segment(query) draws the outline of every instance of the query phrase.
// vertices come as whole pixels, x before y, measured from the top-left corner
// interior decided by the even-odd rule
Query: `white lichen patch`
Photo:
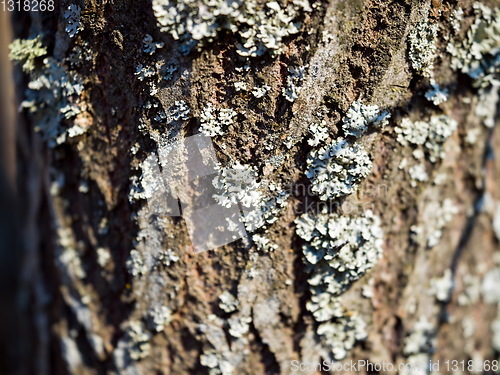
[[[228,126],[234,123],[235,117],[238,115],[235,111],[229,108],[225,108],[218,110],[215,109],[213,105],[209,103],[203,110],[200,115],[200,132],[208,136],[213,137],[219,135],[223,135]]]
[[[406,146],[410,144],[415,145],[423,145],[427,139],[429,131],[427,122],[421,121],[413,122],[407,118],[403,118],[401,122],[400,126],[395,128],[395,131],[397,135],[397,140],[401,145]]]
[[[424,77],[431,78],[433,75],[434,61],[436,57],[436,46],[435,42],[437,37],[438,27],[438,23],[430,23],[428,19],[416,25],[410,33],[408,37],[409,47],[409,58],[412,68]]]
[[[166,267],[170,267],[173,263],[176,263],[180,259],[178,255],[171,249],[167,249],[159,254],[156,259],[158,265],[160,264]]]
[[[353,347],[357,341],[363,340],[366,336],[365,324],[362,318],[355,313],[349,312],[343,307],[339,296],[345,292],[355,282],[373,268],[382,255],[383,247],[383,232],[380,226],[380,219],[370,211],[366,211],[363,216],[356,217],[342,216],[335,214],[320,214],[316,215],[304,214],[295,221],[297,226],[296,232],[306,243],[302,246],[305,259],[311,272],[308,281],[310,286],[311,300],[305,305],[319,324],[316,331],[322,344],[326,346],[335,360],[343,359]]]
[[[415,147],[422,146],[429,160],[434,163],[440,159],[444,159],[445,155],[445,151],[444,144],[449,137],[454,133],[458,125],[456,121],[446,115],[433,115],[428,122],[420,121],[413,122],[407,118],[403,119],[400,126],[396,127],[395,131],[397,135],[397,141],[401,144],[405,146],[411,145]]]
[[[170,323],[172,319],[171,310],[166,306],[157,306],[150,309],[147,314],[147,321],[148,325],[153,331],[158,333],[163,331],[166,325]]]
[[[245,208],[252,208],[255,204],[261,200],[261,194],[259,190],[259,184],[257,181],[258,176],[254,167],[236,162],[230,166],[222,169],[219,175],[214,178],[213,184],[221,193],[214,196],[214,197],[219,204],[225,207],[231,207],[237,205],[239,202]]]
[[[359,101],[355,101],[348,110],[346,116],[344,117],[342,127],[346,136],[350,136],[359,137],[365,133],[371,126],[377,126],[382,127],[386,125],[390,116],[390,113],[386,111],[381,111],[379,107],[375,105],[364,105]]]
[[[492,347],[495,351],[500,353],[500,316],[497,315],[497,318],[491,323],[492,339]]]
[[[270,252],[274,251],[279,248],[278,247],[277,245],[272,242],[269,238],[261,234],[257,233],[256,233],[252,235],[252,239],[256,246],[258,250],[260,250],[264,252]]]
[[[367,177],[371,170],[372,164],[368,154],[360,144],[352,144],[343,139],[337,139],[329,145],[317,150],[313,150],[309,155],[307,161],[308,168],[305,175],[311,180],[312,186],[311,190],[319,196],[323,200],[331,199],[351,194],[356,191],[363,179]]]
[[[414,326],[411,332],[404,340],[403,352],[407,358],[405,362],[411,364],[411,366],[404,366],[400,374],[405,375],[416,374],[421,375],[425,375],[430,373],[429,363],[431,356],[435,349],[435,340],[436,330],[433,324],[425,317],[421,316]]]
[[[476,18],[475,22],[468,29],[466,38],[458,45],[451,42],[448,46],[448,51],[452,56],[452,68],[459,70],[476,80],[484,78],[492,68],[498,67],[500,63],[499,57],[500,51],[500,9],[492,10],[486,6],[478,2],[473,5]]]
[[[252,318],[248,316],[246,317],[232,316],[234,317],[232,317],[228,319],[229,329],[229,333],[232,337],[237,338],[241,338],[243,337],[249,332],[250,328],[250,323],[252,322]]]
[[[465,274],[462,280],[463,286],[463,290],[458,296],[458,304],[461,306],[467,306],[475,304],[479,300],[481,291],[481,282],[479,277],[469,274]]]
[[[438,301],[443,302],[448,302],[451,296],[452,291],[454,286],[454,282],[452,277],[452,273],[450,269],[447,269],[442,277],[438,278],[432,278],[430,282],[430,294],[434,296]]]
[[[337,306],[336,311],[337,313],[332,321],[319,324],[316,332],[319,336],[323,344],[328,347],[334,360],[340,360],[346,357],[348,352],[351,350],[358,341],[362,341],[367,337],[366,324],[362,318],[358,314],[347,312],[340,304],[340,300],[338,299],[334,302]]]
[[[150,34],[146,34],[146,35],[143,40],[143,51],[148,54],[152,55],[157,51],[155,50],[159,49],[163,48],[164,44],[165,43],[159,42],[155,42]]]
[[[362,216],[357,217],[343,216],[335,214],[303,215],[296,220],[297,227],[296,231],[299,236],[307,242],[303,247],[303,253],[309,264],[314,265],[314,270],[309,279],[313,295],[324,293],[333,296],[338,296],[348,289],[352,283],[360,278],[373,267],[382,256],[383,248],[383,232],[380,226],[380,219],[369,210]],[[317,319],[329,316],[323,309],[321,303],[317,304],[313,300],[309,305],[311,310]]]
[[[405,355],[410,356],[408,355],[427,354],[432,353],[434,346],[434,342],[435,328],[433,324],[429,322],[426,318],[422,316],[415,324],[412,330],[408,336],[404,340],[404,346],[403,351]]]
[[[141,253],[133,248],[130,253],[129,258],[126,263],[127,270],[132,276],[137,277],[142,276],[147,273],[148,269],[144,259]]]
[[[81,8],[77,5],[71,4],[64,13],[64,17],[67,21],[67,26],[66,24],[65,30],[68,34],[70,38],[73,38],[79,31],[83,30],[83,26],[81,23]]]
[[[409,168],[408,171],[409,174],[411,179],[411,185],[412,187],[416,187],[418,182],[427,182],[429,179],[429,177],[426,170],[425,165],[421,164],[417,164]]]
[[[293,102],[298,98],[300,93],[303,79],[304,79],[306,66],[299,67],[288,67],[288,75],[286,80],[286,84],[282,90],[283,95],[288,101]]]
[[[169,109],[169,114],[172,121],[185,121],[189,119],[190,115],[190,108],[185,101],[181,100],[180,101],[176,101],[173,106]]]
[[[495,205],[495,209],[493,213],[493,219],[492,224],[494,233],[497,240],[500,241],[500,202],[497,202]]]
[[[478,140],[478,139],[481,134],[481,130],[478,128],[467,129],[467,133],[465,137],[465,141],[470,145],[474,145]]]
[[[100,266],[104,268],[109,263],[111,259],[111,255],[109,249],[100,247],[96,250],[97,256],[97,261]]]
[[[238,300],[228,291],[224,291],[219,297],[219,306],[221,309],[227,313],[231,313],[237,310],[239,306]]]
[[[200,357],[200,363],[209,369],[209,375],[232,375],[234,368],[230,362],[221,358],[216,351],[211,350],[203,353]]]
[[[483,299],[486,303],[493,304],[500,304],[500,288],[497,287],[500,285],[500,267],[496,267],[487,272],[487,273],[484,277],[482,283],[481,288]]]
[[[439,244],[441,238],[446,225],[451,222],[454,217],[458,212],[458,208],[451,199],[444,199],[442,203],[436,202],[432,202],[425,207],[424,218],[425,216],[425,222],[419,226],[411,226],[412,238],[417,244],[431,248]]]
[[[328,139],[329,135],[328,129],[326,125],[326,121],[324,120],[323,120],[319,123],[313,123],[308,129],[311,136],[312,137],[308,139],[308,144],[313,147],[317,146],[323,142],[327,139]]]
[[[370,279],[367,284],[365,284],[362,288],[362,293],[361,293],[364,298],[370,299],[374,297],[374,278],[370,278]]]
[[[273,223],[278,219],[278,215],[282,208],[286,206],[289,192],[285,191],[278,186],[272,184],[265,180],[259,182],[256,169],[248,165],[241,164],[237,162],[227,167],[220,170],[220,174],[214,178],[213,185],[219,192],[213,196],[217,203],[227,208],[235,206],[239,204],[241,211],[240,221],[245,225],[246,230],[253,232],[260,228]]]
[[[200,357],[200,362],[203,366],[208,368],[208,373],[212,375],[231,375],[236,373],[235,370],[245,357],[244,349],[249,344],[245,337],[250,327],[251,317],[244,315],[233,315],[227,322],[214,315],[209,315],[207,320],[203,324],[199,324],[199,331],[205,335],[208,343],[207,347],[203,349],[203,353]],[[229,326],[229,335],[232,335],[231,346],[228,342],[224,326]]]
[[[473,81],[473,85],[478,88],[478,103],[476,107],[476,115],[483,120],[484,125],[491,128],[495,124],[498,105],[500,98],[499,94],[500,82],[499,70],[500,66],[500,9],[497,8],[493,10],[480,3],[475,3],[473,6],[476,19],[467,31],[466,38],[459,42],[450,42],[447,47],[448,52],[452,55],[452,68],[468,75]]]
[[[260,98],[264,97],[271,88],[271,87],[267,85],[264,85],[260,87],[254,87],[252,90],[253,97]]]
[[[141,359],[145,358],[150,355],[151,349],[151,335],[145,328],[142,322],[138,321],[131,321],[126,330],[126,343],[128,354],[132,360],[137,361]]]
[[[238,92],[243,91],[247,91],[248,89],[247,83],[245,82],[235,82],[234,85],[235,90]]]
[[[236,35],[237,39],[237,52],[243,56],[259,56],[268,51],[272,54],[280,53],[283,38],[298,33],[300,28],[299,17],[303,13],[312,11],[307,1],[294,0],[285,5],[276,1],[260,4],[255,1],[202,0],[197,2],[185,2],[173,0],[153,0],[153,11],[161,31],[169,33],[173,38],[182,42],[182,51],[187,54],[194,49],[199,49],[216,38],[218,33],[226,30]]]

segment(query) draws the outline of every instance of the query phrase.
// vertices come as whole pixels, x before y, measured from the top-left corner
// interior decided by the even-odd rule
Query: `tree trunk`
[[[76,3],[56,2],[54,11],[13,13],[16,38],[32,40],[39,35],[42,52],[23,44],[16,81],[23,108],[17,131],[17,179],[23,262],[19,269],[17,352],[7,359],[12,374],[253,374],[336,373],[333,363],[347,364],[342,373],[411,373],[397,366],[411,362],[427,374],[439,360],[440,371],[470,372],[471,362],[480,373],[493,373],[500,349],[499,281],[500,195],[498,189],[500,140],[495,128],[499,81],[499,12],[494,2],[398,0],[231,2],[192,2],[142,1],[84,0]],[[197,242],[197,234],[224,218],[220,202],[237,196],[242,213],[252,188],[260,196],[251,209],[265,216],[257,223],[240,221],[240,239],[217,247]],[[182,184],[168,196],[179,155],[165,149],[181,147],[183,139],[208,141],[220,166],[195,181]],[[222,198],[198,198],[214,187],[210,176],[220,183]],[[215,211],[193,211],[193,207],[210,203]],[[191,152],[182,167],[189,168],[198,158]],[[199,213],[207,222],[201,227],[192,223]],[[228,175],[239,168],[244,182]],[[361,366],[363,360],[386,368]]]

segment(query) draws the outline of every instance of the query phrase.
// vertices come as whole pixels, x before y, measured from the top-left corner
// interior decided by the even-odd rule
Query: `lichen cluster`
[[[306,242],[303,246],[303,252],[309,268],[311,272],[308,281],[312,296],[306,306],[319,324],[317,332],[321,339],[331,350],[335,359],[342,359],[351,348],[357,340],[361,340],[365,337],[364,324],[361,318],[356,315],[347,316],[341,305],[339,297],[357,280],[373,268],[382,255],[383,247],[383,232],[380,226],[380,219],[369,210],[362,216],[356,217],[343,216],[336,214],[304,214],[296,220],[297,228],[296,232]]]
[[[284,191],[274,184],[270,183],[266,180],[258,181],[258,175],[254,167],[236,162],[229,166],[221,169],[220,174],[214,178],[213,185],[220,192],[213,196],[219,204],[225,207],[231,207],[237,205],[241,208],[241,214],[240,219],[243,223],[249,232],[255,232],[258,228],[263,228],[275,222],[278,218],[278,214],[283,207],[286,206],[289,192]]]
[[[477,88],[478,92],[478,103],[476,107],[476,114],[483,122],[486,127],[492,128],[496,120],[497,106],[500,99],[499,91],[500,89],[500,76],[499,72],[500,64],[500,8],[491,9],[480,3],[476,3],[473,5],[475,20],[467,31],[466,38],[457,42],[452,40],[447,47],[447,51],[452,55],[452,60],[451,67],[456,70],[469,76],[473,81],[473,86]]]
[[[419,226],[415,225],[411,227],[413,241],[424,247],[432,248],[439,244],[441,237],[442,237],[444,228],[453,220],[454,216],[458,213],[458,209],[451,199],[446,198],[441,202],[432,202],[426,206],[424,215],[425,213],[426,221]]]
[[[436,41],[439,23],[432,23],[427,19],[426,19],[415,26],[408,36],[409,48],[409,60],[413,69],[424,77],[429,78],[433,77],[434,59],[435,61],[437,47],[436,46]]]
[[[68,34],[71,39],[79,32],[84,29],[81,23],[81,9],[78,5],[72,4],[68,6],[68,7],[64,13],[64,17],[67,23],[65,30]]]
[[[286,83],[282,90],[282,93],[286,100],[293,102],[299,97],[301,85],[304,78],[306,66],[302,66],[300,67],[288,67],[288,73],[289,73],[286,79]]]
[[[219,135],[223,135],[227,129],[229,125],[233,124],[237,115],[237,112],[230,108],[224,108],[217,110],[215,108],[212,104],[208,103],[201,113],[200,118],[200,132],[208,136],[213,137]]]
[[[221,31],[229,31],[237,36],[237,53],[243,56],[259,56],[268,51],[272,54],[280,53],[282,45],[282,40],[288,36],[299,32],[301,14],[312,11],[307,0],[294,0],[285,5],[276,1],[260,4],[255,1],[229,0],[197,0],[184,1],[168,0],[153,0],[153,10],[161,31],[168,33],[175,39],[182,43],[182,51],[187,54],[195,48],[199,49],[216,38]]]
[[[342,128],[346,136],[360,137],[368,130],[370,126],[378,126],[382,127],[386,125],[390,116],[390,113],[386,111],[381,111],[379,107],[375,105],[365,105],[359,101],[355,101],[348,110],[342,124]]]
[[[28,84],[28,89],[26,90],[25,99],[20,106],[27,110],[34,122],[36,130],[40,132],[50,148],[64,142],[67,136],[71,137],[83,134],[86,130],[75,124],[69,128],[61,126],[63,120],[69,120],[81,112],[81,108],[77,105],[77,100],[83,90],[83,86],[81,78],[75,73],[67,71],[65,67],[52,58],[48,57],[43,60],[43,66],[39,69],[34,70],[31,74],[31,80]]]
[[[498,76],[494,78],[495,74],[499,73],[495,71],[500,65],[500,9],[496,9],[492,10],[481,3],[475,3],[473,6],[476,19],[467,32],[466,38],[458,44],[451,42],[448,45],[447,50],[452,56],[452,68],[467,74],[475,80],[497,80]]]
[[[407,118],[404,118],[399,126],[394,129],[397,135],[397,141],[402,145],[406,146],[411,145],[424,151],[430,161],[433,163],[445,158],[444,145],[445,141],[452,135],[457,128],[458,123],[447,115],[435,115],[430,118],[428,122],[424,121],[418,121],[414,122]]]
[[[13,61],[18,62],[22,64],[22,68],[25,73],[32,73],[35,69],[36,59],[47,55],[47,48],[43,44],[40,36],[36,37],[31,39],[17,39],[13,41],[9,47],[10,51],[9,54],[9,58]]]
[[[435,347],[435,338],[436,328],[428,319],[423,316],[415,323],[409,335],[404,340],[404,345],[403,352],[407,357],[407,362],[412,364],[416,368],[420,369],[420,371],[425,372],[428,367],[430,356],[434,351]],[[412,373],[410,370],[405,368],[404,375]]]
[[[363,179],[367,177],[370,172],[372,167],[372,163],[367,153],[361,144],[355,143],[351,143],[344,139],[340,138],[335,140],[330,144],[319,149],[311,151],[307,160],[307,167],[306,175],[311,181],[312,185],[311,190],[319,196],[323,200],[332,199],[351,194],[356,190]]]

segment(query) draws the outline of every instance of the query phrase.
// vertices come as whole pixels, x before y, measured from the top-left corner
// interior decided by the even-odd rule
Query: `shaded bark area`
[[[310,184],[304,175],[307,154],[314,148],[306,142],[311,127],[323,120],[331,139],[345,135],[339,123],[356,99],[391,111],[390,125],[370,132],[360,140],[373,160],[373,170],[356,193],[333,203],[335,212],[352,216],[370,209],[381,217],[384,234],[384,256],[377,266],[343,295],[344,304],[368,323],[368,338],[350,350],[346,359],[396,363],[407,361],[403,342],[423,315],[435,326],[433,360],[495,359],[491,326],[497,307],[480,300],[463,305],[458,298],[466,292],[468,276],[481,280],[494,266],[498,243],[493,228],[500,164],[493,156],[500,146],[496,129],[486,129],[475,114],[478,98],[468,79],[451,71],[445,43],[439,46],[436,80],[458,86],[449,100],[439,109],[459,122],[458,129],[448,141],[446,159],[426,165],[430,180],[414,187],[407,173],[400,168],[403,159],[411,158],[412,150],[397,144],[395,128],[405,116],[417,120],[437,111],[422,97],[430,83],[410,69],[407,37],[414,26],[428,17],[439,25],[440,41],[450,36],[450,13],[458,3],[470,12],[472,2],[391,0],[321,1],[313,12],[303,15],[301,33],[285,40],[282,54],[242,60],[236,53],[234,36],[225,32],[197,53],[181,55],[178,42],[158,30],[150,1],[81,1],[83,29],[72,39],[66,34],[63,14],[69,3],[59,4],[53,14],[31,14],[29,34],[42,34],[52,57],[83,78],[84,90],[78,101],[82,110],[73,121],[87,131],[49,150],[34,132],[27,116],[18,129],[19,195],[25,199],[21,209],[24,264],[20,268],[22,295],[20,309],[28,328],[22,330],[28,344],[24,351],[33,359],[17,365],[17,374],[209,374],[199,357],[211,351],[233,359],[237,374],[290,374],[292,361],[321,362],[317,323],[305,306],[310,299],[307,269],[294,222],[300,214],[322,206],[318,198],[299,188]],[[208,103],[237,111],[237,119],[224,134],[213,139],[218,158],[224,164],[236,161],[254,166],[260,178],[294,188],[287,204],[265,234],[278,248],[269,252],[258,250],[249,237],[213,251],[195,254],[184,221],[179,218],[147,216],[147,202],[130,200],[131,178],[141,176],[141,164],[163,141],[179,134],[187,136],[198,133],[201,113]],[[432,226],[436,210],[446,198],[452,200],[458,211],[444,228],[439,244],[431,248],[415,240],[413,227]],[[132,276],[127,263],[133,248],[156,255],[169,248],[180,258],[168,266],[160,262],[139,277]],[[451,268],[455,285],[449,302],[439,302],[429,293],[431,279],[440,277]],[[298,99],[291,103],[282,94],[290,67],[308,66]],[[166,124],[155,120],[161,110],[167,112],[181,100],[191,108],[189,121]],[[157,62],[176,67],[171,80],[137,78],[138,66],[156,67]],[[147,326],[152,307],[167,306],[173,316],[160,333]],[[269,86],[268,94],[261,98],[235,89],[235,83],[243,80],[250,87]],[[219,296],[227,290],[238,299],[237,313],[221,309]],[[143,40],[146,34],[166,44],[153,55],[143,53]],[[230,335],[229,319],[248,321],[249,329],[240,337]],[[142,322],[148,339],[133,340],[131,323]],[[69,57],[79,47],[85,56],[77,66],[70,66]],[[472,334],[464,335],[463,320],[472,317],[477,324]],[[479,129],[474,145],[465,141],[469,129]],[[362,299],[362,289],[371,285],[372,295]],[[130,353],[137,350],[142,357],[133,359]],[[102,261],[101,254],[109,254],[109,259]],[[136,348],[147,342],[148,349]]]

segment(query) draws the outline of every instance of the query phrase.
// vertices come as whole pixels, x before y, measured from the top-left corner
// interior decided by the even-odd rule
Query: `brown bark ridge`
[[[169,10],[178,16],[173,26],[165,26],[153,6],[168,1],[57,0],[53,11],[14,14],[20,26],[16,38],[27,39],[40,35],[48,51],[17,86],[21,95],[28,86],[24,108],[17,132],[17,151],[23,263],[18,272],[20,289],[16,304],[24,326],[19,328],[19,353],[9,360],[12,374],[247,374],[340,373],[317,364],[368,360],[374,363],[440,362],[443,374],[452,360],[473,362],[483,373],[492,373],[500,350],[497,284],[499,278],[500,194],[497,187],[500,165],[493,155],[500,149],[500,141],[495,128],[498,103],[498,42],[490,32],[498,23],[495,1],[423,1],[401,0],[249,1],[243,17],[266,11],[265,20],[288,20],[268,30],[264,20],[255,39],[266,47],[260,56],[241,57],[246,36],[254,27],[225,11],[210,28],[185,33],[205,8],[209,20],[215,7],[227,2],[171,2]],[[240,164],[252,171],[261,187],[266,184],[287,190],[286,203],[273,206],[264,225],[236,242],[203,253],[194,252],[185,219],[154,213],[145,180],[146,160],[171,141],[198,133],[211,106],[215,122],[225,115],[231,117],[211,139],[221,166]],[[372,269],[352,277],[344,291],[325,293],[323,286],[342,276],[341,264],[321,275],[318,266],[330,264],[325,258],[315,265],[305,258],[309,244],[297,231],[297,218],[306,216],[363,219],[369,210],[380,220],[383,255]],[[309,154],[341,138],[366,150],[374,166],[352,193],[322,201],[314,192],[315,179],[306,177]],[[345,121],[356,102],[390,113],[386,126],[372,126],[360,137],[349,135]],[[320,320],[311,305],[317,292],[329,304],[341,303],[341,314]],[[289,18],[272,13],[275,6],[293,10],[298,32],[287,31],[275,50],[267,38],[292,26]],[[472,46],[482,49],[482,73],[475,77],[468,69],[476,60],[460,54]],[[425,141],[416,140],[420,128],[430,129]],[[48,79],[47,87],[35,90],[29,81],[43,82]],[[372,373],[365,368],[347,369],[341,373]],[[485,30],[477,41],[470,30]],[[320,275],[319,287],[313,287],[313,275]],[[239,12],[243,3],[227,1]],[[427,95],[434,88],[446,97]],[[198,46],[185,51],[196,38]]]

